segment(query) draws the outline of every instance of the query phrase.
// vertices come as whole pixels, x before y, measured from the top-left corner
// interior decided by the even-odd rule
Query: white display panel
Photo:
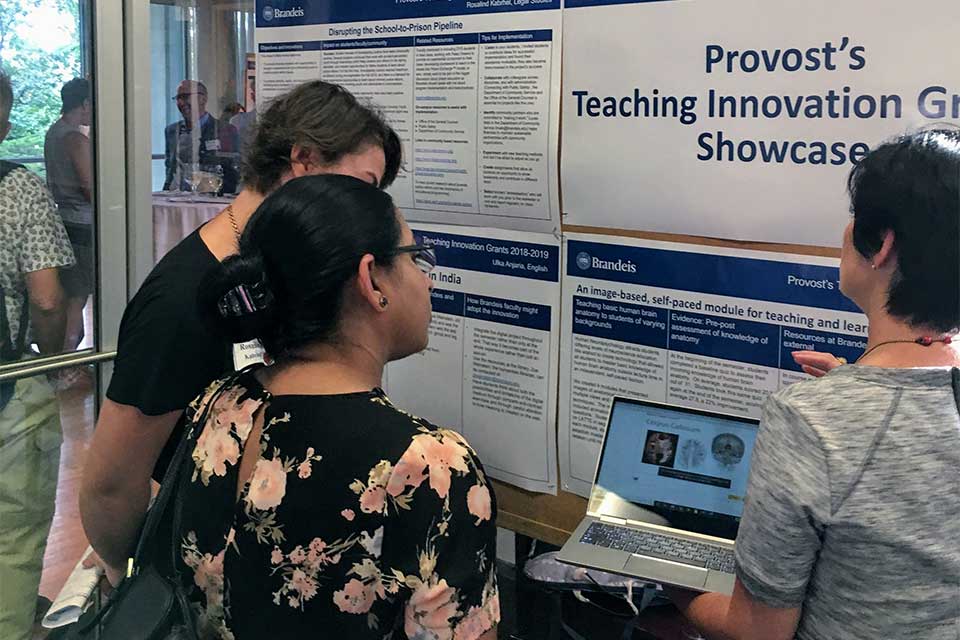
[[[960,41],[956,36],[960,4],[952,0],[934,0],[920,4],[864,0],[787,2],[783,0],[667,0],[647,3],[616,0],[565,0],[564,17],[563,126],[562,173],[565,224],[821,246],[839,246],[848,206],[844,182],[855,161],[878,142],[921,126],[960,122]]]

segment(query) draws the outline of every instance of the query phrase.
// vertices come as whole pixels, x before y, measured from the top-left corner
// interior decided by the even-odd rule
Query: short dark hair
[[[223,109],[222,114],[223,125],[228,124],[231,118],[241,112],[245,112],[245,108],[239,103],[235,102],[231,102]]]
[[[11,79],[3,70],[0,70],[0,123],[8,122],[12,108],[14,97]]]
[[[392,184],[400,168],[402,155],[400,139],[378,111],[371,106],[360,103],[349,91],[338,85],[320,81],[312,81],[300,85],[273,100],[264,112],[259,113],[254,135],[250,136],[243,155],[242,178],[244,183],[261,193],[269,193],[279,184],[281,177],[290,167],[290,156],[293,146],[297,145],[316,152],[324,163],[332,164],[370,144],[382,147],[386,160],[385,171],[378,187],[385,188]]]
[[[949,333],[960,327],[960,246],[960,129],[937,128],[924,130],[899,137],[874,149],[849,173],[848,184],[854,221],[853,244],[859,253],[869,260],[880,250],[885,232],[893,231],[897,265],[888,294],[887,309],[890,314],[912,325]]]
[[[61,90],[62,108],[61,112],[65,114],[83,105],[84,101],[89,100],[91,95],[91,91],[90,82],[84,78],[74,78],[63,85]]]
[[[241,236],[239,254],[228,258],[201,283],[199,303],[205,317],[213,319],[218,330],[235,342],[257,338],[272,357],[279,360],[291,356],[298,348],[314,342],[335,340],[338,335],[345,284],[355,275],[360,259],[366,254],[373,254],[378,264],[393,264],[400,237],[400,225],[392,198],[385,192],[351,176],[326,174],[296,178],[289,181],[267,197],[254,214]],[[264,309],[238,316],[225,317],[218,312],[218,304],[223,296],[241,284],[269,291]]]

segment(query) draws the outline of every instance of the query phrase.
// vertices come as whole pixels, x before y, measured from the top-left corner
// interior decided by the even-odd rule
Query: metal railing
[[[13,163],[26,165],[29,164],[40,164],[44,163],[44,158],[41,156],[29,156],[27,157],[23,157],[7,158],[8,161]]]
[[[95,364],[114,360],[116,356],[116,351],[102,352],[97,353],[90,350],[68,355],[62,354],[7,363],[0,365],[0,382],[4,382],[32,377],[68,367]]]
[[[40,164],[44,163],[44,158],[41,156],[28,156],[26,157],[20,157],[6,158],[7,161],[19,164]],[[154,153],[151,157],[152,160],[161,160],[165,159],[165,154],[161,153]]]

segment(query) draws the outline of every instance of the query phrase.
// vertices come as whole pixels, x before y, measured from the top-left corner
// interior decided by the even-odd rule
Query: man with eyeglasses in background
[[[190,191],[190,172],[212,166],[220,166],[223,173],[223,191],[230,194],[236,190],[236,169],[231,161],[221,153],[222,143],[220,137],[221,123],[207,111],[208,92],[204,83],[193,80],[183,80],[177,88],[174,100],[183,120],[168,125],[165,130],[165,162],[166,174],[163,190]]]

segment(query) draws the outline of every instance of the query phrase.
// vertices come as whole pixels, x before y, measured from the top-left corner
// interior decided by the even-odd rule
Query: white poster
[[[919,126],[960,122],[960,42],[955,31],[960,23],[960,1],[938,0],[916,3],[863,0],[725,0],[669,0],[654,2],[622,0],[565,0],[564,17],[563,126],[562,173],[565,222],[570,224],[821,246],[839,246],[848,204],[845,190],[847,173],[871,146]]]
[[[455,0],[432,2],[329,0],[308,3],[285,0],[257,0],[258,95],[264,102],[304,81],[319,79],[339,84],[381,108],[403,141],[404,167],[390,191],[409,220],[554,233],[559,227],[558,159],[561,22],[560,0]]]
[[[557,493],[556,418],[559,335],[559,243],[553,236],[486,229],[470,229],[414,225],[415,237],[436,247],[438,265],[433,272],[433,312],[428,350],[387,366],[386,391],[396,406],[463,434],[481,457],[488,475],[531,491]]]
[[[833,259],[569,233],[565,239],[560,369],[559,444],[562,489],[588,496],[612,398],[617,395],[740,416],[759,417],[763,401],[771,393],[806,377],[792,359],[791,352],[802,350],[826,351],[854,362],[866,345],[866,317],[840,293],[838,261]]]

